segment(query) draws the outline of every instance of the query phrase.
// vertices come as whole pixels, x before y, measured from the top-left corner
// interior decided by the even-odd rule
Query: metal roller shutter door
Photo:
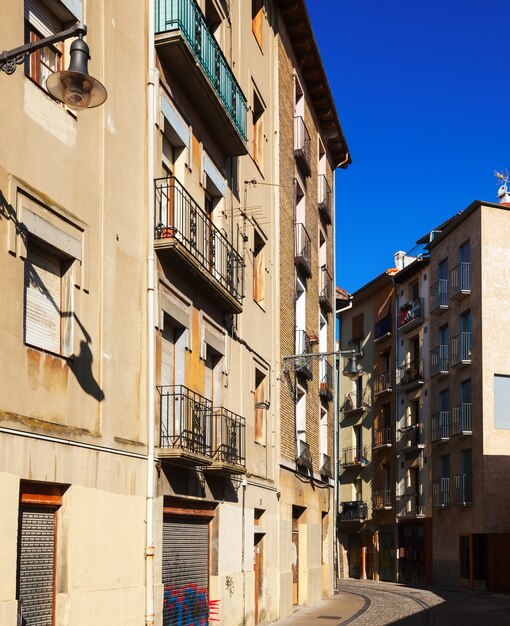
[[[208,521],[203,519],[182,517],[169,517],[164,517],[163,528],[163,554],[162,575],[164,587],[171,586],[177,589],[181,589],[191,585],[196,585],[200,589],[208,590],[209,568],[209,548]]]
[[[19,560],[18,580],[19,598],[22,604],[23,624],[27,626],[52,626],[54,566],[55,509],[42,507],[21,506],[20,513]]]

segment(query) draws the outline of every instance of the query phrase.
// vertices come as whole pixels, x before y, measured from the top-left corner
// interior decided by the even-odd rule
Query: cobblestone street
[[[292,616],[277,623],[277,626],[344,626],[390,626],[506,626],[510,625],[510,596],[486,592],[476,592],[453,589],[431,588],[420,588],[391,583],[353,580],[342,580],[339,585],[340,594],[311,607],[301,609]]]

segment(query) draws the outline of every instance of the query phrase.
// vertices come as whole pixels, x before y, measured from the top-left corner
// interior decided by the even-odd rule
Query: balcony
[[[333,400],[334,394],[333,372],[333,368],[326,360],[321,360],[319,364],[320,379],[319,388],[319,395],[324,398],[330,401]]]
[[[398,328],[404,332],[408,332],[423,323],[424,319],[424,302],[423,298],[418,298],[413,301],[404,303],[400,307],[398,314]]]
[[[307,177],[311,176],[311,137],[304,121],[302,117],[296,116],[294,119],[294,153],[296,160],[300,166],[304,175]]]
[[[226,156],[242,155],[247,153],[246,138],[246,99],[231,69],[195,0],[155,0],[155,42],[160,58],[196,108]]]
[[[424,517],[425,509],[422,495],[417,493],[406,494],[398,498],[397,503],[397,517],[402,518],[420,518]]]
[[[459,365],[466,365],[471,363],[471,332],[463,332],[452,338],[451,343],[451,366],[455,367]]]
[[[455,268],[451,270],[450,277],[450,298],[452,299],[466,295],[471,294],[471,282],[470,278],[471,270],[471,262],[460,262]]]
[[[440,345],[431,351],[431,376],[442,375],[448,374],[449,370],[449,364],[448,345]]]
[[[430,287],[430,313],[437,313],[442,311],[448,309],[448,279],[440,279]]]
[[[418,452],[425,447],[425,442],[422,433],[421,423],[417,423],[399,430],[400,434],[400,437],[397,443],[397,449],[399,453],[405,453]]]
[[[340,504],[342,508],[340,515],[340,521],[345,522],[361,522],[365,521],[368,517],[368,506],[366,502],[360,501],[351,501],[349,502],[341,502]]]
[[[311,342],[310,338],[304,330],[295,330],[295,355],[309,355],[311,352]],[[311,360],[310,356],[303,356],[302,358],[298,357],[294,359],[294,366],[296,373],[303,375],[308,380],[312,380],[313,376]]]
[[[345,395],[344,403],[342,409],[345,417],[351,417],[356,415],[360,415],[366,410],[366,406],[363,401],[363,397],[355,391]]]
[[[442,479],[432,480],[432,506],[436,508],[441,508],[449,506],[451,502],[450,495],[450,478],[440,478]]]
[[[392,444],[392,430],[390,427],[380,428],[374,431],[374,443],[373,445],[374,449],[390,448]]]
[[[473,503],[472,475],[468,474],[462,474],[460,475],[453,476],[453,484],[452,503],[457,505],[468,506]]]
[[[403,365],[398,368],[398,380],[399,388],[408,392],[412,391],[424,384],[423,360],[416,359],[418,360],[408,361]]]
[[[391,393],[392,389],[392,371],[386,371],[375,377],[374,382],[374,397],[378,397],[387,393]]]
[[[327,268],[323,266],[320,271],[320,282],[319,301],[323,308],[328,312],[333,312],[333,281],[331,276]]]
[[[158,454],[160,458],[183,465],[203,466],[212,464],[212,406],[209,400],[183,386],[158,386],[160,398],[160,438]]]
[[[322,453],[321,456],[321,463],[320,472],[321,476],[327,479],[333,478],[331,463],[331,459],[329,455]]]
[[[305,277],[309,278],[312,276],[311,263],[311,240],[303,224],[299,223],[295,223],[295,265]]]
[[[345,468],[352,467],[364,468],[369,464],[368,453],[368,446],[357,446],[353,447],[342,448],[340,459],[340,465]]]
[[[471,435],[472,433],[472,403],[463,403],[452,408],[452,436]]]
[[[384,489],[382,490],[377,490],[372,493],[372,497],[373,507],[374,510],[389,510],[393,508],[392,501],[391,493],[391,489]]]
[[[213,462],[207,469],[208,472],[213,472],[222,475],[233,475],[246,473],[246,455],[245,451],[246,439],[246,430],[244,418],[222,407],[212,409],[212,454]]]
[[[376,323],[374,329],[374,342],[380,341],[391,336],[392,328],[392,318],[391,313],[377,322]]]
[[[225,312],[238,313],[242,312],[243,268],[243,260],[223,232],[218,229],[176,178],[170,177],[155,180],[156,204],[155,248],[162,261],[172,262],[172,270],[178,264],[187,276],[191,274],[220,301]]]
[[[449,411],[441,411],[431,416],[431,420],[432,438],[432,442],[438,442],[445,441],[449,440],[450,436],[450,420]]]
[[[309,444],[305,441],[298,439],[297,444],[296,465],[307,470],[311,473],[313,469],[312,461]]]
[[[326,224],[332,224],[332,211],[333,197],[326,175],[323,174],[318,176],[318,205],[319,213]]]

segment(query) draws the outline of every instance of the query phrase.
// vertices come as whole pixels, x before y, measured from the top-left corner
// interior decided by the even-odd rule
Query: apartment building
[[[77,113],[50,98],[44,81],[51,72],[67,67],[69,40],[33,53],[12,77],[0,74],[4,138],[0,152],[0,239],[5,245],[0,283],[5,313],[0,327],[6,376],[0,395],[0,480],[6,499],[0,518],[5,556],[0,567],[0,622],[46,623],[171,624],[181,615],[226,624],[269,623],[292,612],[294,604],[313,603],[331,590],[333,549],[332,444],[334,406],[333,355],[308,362],[309,374],[296,373],[294,355],[334,351],[333,273],[334,170],[350,161],[304,1],[155,0],[154,5],[126,8],[122,2],[95,3],[79,0],[19,0],[0,27],[4,48],[46,37],[85,21],[92,54],[91,70],[106,87],[109,97],[100,109]],[[296,292],[304,294],[294,308]]]

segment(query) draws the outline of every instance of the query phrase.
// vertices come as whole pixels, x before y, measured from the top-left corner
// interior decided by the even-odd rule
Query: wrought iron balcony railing
[[[377,490],[372,493],[372,497],[373,507],[374,510],[391,509],[393,505],[392,502],[391,489],[384,489],[380,490]]]
[[[424,501],[422,495],[417,493],[406,494],[397,498],[397,515],[400,519],[405,517],[412,518],[423,517],[425,513]]]
[[[459,504],[463,506],[469,505],[473,503],[473,499],[472,476],[469,474],[453,475],[453,483],[452,504]]]
[[[313,467],[312,460],[309,443],[300,439],[297,440],[296,463],[297,465],[305,468],[311,472],[313,471]]]
[[[401,305],[398,314],[398,328],[404,330],[409,330],[414,327],[423,322],[424,316],[424,301],[421,297],[409,302],[405,303]]]
[[[158,386],[160,397],[160,449],[179,449],[204,456],[211,457],[212,447],[212,405],[209,400],[181,385],[176,386]]]
[[[333,368],[330,363],[325,360],[321,360],[319,364],[320,379],[319,386],[319,392],[320,396],[325,398],[329,400],[333,399],[334,386],[333,379]]]
[[[340,457],[340,464],[344,467],[366,467],[369,463],[368,446],[355,446],[342,449]]]
[[[295,264],[305,277],[311,277],[312,273],[311,267],[311,239],[304,225],[300,223],[295,223]]]
[[[325,223],[330,224],[332,223],[332,195],[330,186],[327,180],[327,176],[323,174],[318,176],[318,206],[319,212]]]
[[[311,342],[310,338],[304,330],[297,329],[295,332],[295,355],[304,355],[302,358],[294,358],[294,367],[296,372],[301,374],[310,381],[313,377],[311,357],[305,355],[309,355],[311,352]]]
[[[385,371],[375,377],[374,382],[374,397],[382,394],[387,393],[392,391],[392,371]]]
[[[374,431],[374,448],[391,447],[392,443],[392,431],[391,427],[384,427],[378,429]]]
[[[438,311],[443,310],[448,308],[448,279],[440,279],[430,287],[430,312],[433,313]]]
[[[421,423],[417,423],[403,429],[399,429],[400,433],[399,439],[397,442],[397,448],[399,452],[410,452],[419,450],[425,447],[425,443],[422,431]]]
[[[304,173],[307,177],[311,175],[311,138],[303,118],[297,115],[294,119],[294,151],[295,157],[301,166]]]
[[[461,435],[472,435],[472,403],[463,403],[452,408],[452,436]]]
[[[387,316],[376,322],[374,330],[374,341],[376,341],[391,334],[392,330],[392,318],[391,314],[387,315]]]
[[[449,370],[449,362],[448,345],[439,345],[431,351],[431,376],[442,374],[447,374]]]
[[[333,476],[332,470],[331,459],[329,455],[322,453],[321,456],[321,461],[320,474],[327,478],[332,478]]]
[[[212,409],[213,434],[212,441],[212,455],[214,460],[232,465],[245,467],[246,461],[245,445],[246,435],[245,418],[238,415],[222,407]]]
[[[169,177],[155,180],[156,200],[156,225],[155,237],[162,244],[164,239],[169,244],[182,246],[203,269],[240,304],[242,300],[243,280],[243,260],[223,232],[214,225],[209,217],[175,177]]]
[[[327,311],[331,312],[333,309],[333,280],[327,268],[323,266],[320,271],[320,279],[319,302]]]
[[[431,419],[432,437],[432,442],[447,441],[450,437],[450,418],[449,411],[440,411],[433,415]]]
[[[363,395],[355,391],[345,394],[344,402],[342,408],[343,412],[345,415],[363,412],[366,408],[366,405],[364,401]]]
[[[450,477],[445,477],[447,478],[442,478],[432,481],[432,507],[444,507],[449,506],[451,502],[450,485]]]
[[[456,267],[451,270],[450,277],[450,298],[452,299],[460,295],[466,295],[471,293],[471,262],[461,262]]]
[[[451,343],[451,366],[454,367],[461,364],[471,364],[471,332],[463,332],[452,338]]]
[[[347,502],[341,502],[340,504],[342,508],[340,514],[340,520],[346,522],[362,522],[368,518],[368,506],[366,502],[360,501],[351,501]]]
[[[246,99],[229,65],[207,23],[199,6],[195,0],[155,0],[155,35],[171,31],[179,30],[184,37],[198,65],[207,77],[215,93],[242,140],[246,142]]]
[[[419,359],[407,361],[398,368],[398,383],[400,388],[408,387],[409,388],[413,388],[419,386],[424,383],[424,379],[423,360]]]

